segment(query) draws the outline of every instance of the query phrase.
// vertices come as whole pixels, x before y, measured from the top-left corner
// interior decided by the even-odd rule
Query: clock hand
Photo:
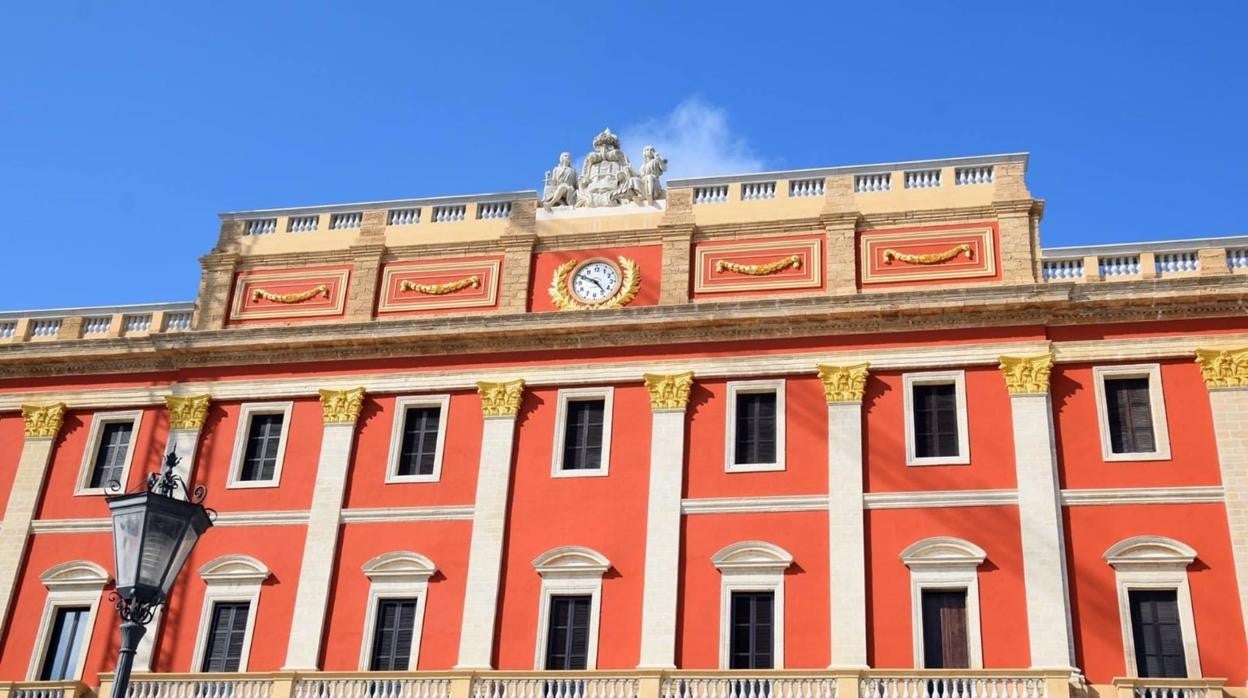
[[[594,283],[599,289],[604,291],[606,290],[600,282],[592,276],[586,275],[584,278]]]

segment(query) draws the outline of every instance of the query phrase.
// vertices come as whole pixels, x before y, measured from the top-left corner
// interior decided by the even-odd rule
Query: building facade
[[[1023,154],[659,182],[666,162],[649,150],[635,171],[610,137],[600,136],[580,173],[564,162],[547,176],[546,191],[225,213],[194,303],[0,314],[0,690],[21,698],[108,691],[119,640],[111,603],[112,545],[105,494],[138,487],[172,449],[186,480],[206,486],[216,516],[140,648],[133,697],[344,698],[382,693],[417,698],[811,696],[1052,696],[1077,693],[1150,697],[1248,696],[1248,318],[1248,237],[1044,250],[1038,240],[1044,204],[1027,189]]]

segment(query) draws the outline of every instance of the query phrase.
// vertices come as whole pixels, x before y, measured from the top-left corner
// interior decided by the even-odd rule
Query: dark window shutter
[[[123,485],[120,481],[123,473],[125,457],[128,450],[134,426],[132,422],[112,422],[103,425],[89,483],[90,488],[108,487],[110,483],[115,481]]]
[[[257,414],[252,416],[249,424],[246,447],[240,477],[244,481],[263,481],[270,480],[274,477],[284,415],[280,414]]]
[[[1138,676],[1145,678],[1187,678],[1186,663],[1178,612],[1177,591],[1172,590],[1129,590],[1128,595]]]
[[[86,622],[90,611],[90,607],[61,607],[56,609],[38,680],[47,681],[73,680],[76,676],[78,656],[86,634]]]
[[[553,596],[550,601],[546,658],[545,669],[550,670],[582,670],[587,668],[590,612],[592,599],[587,594],[576,596]]]
[[[204,653],[201,670],[205,672],[237,672],[240,668],[243,645],[245,638],[249,607],[247,602],[214,603],[208,638]]]
[[[730,603],[729,669],[773,669],[773,655],[775,626],[774,617],[774,592],[732,592]]]
[[[403,431],[397,475],[429,475],[433,473],[440,420],[440,407],[410,407],[405,410]]]
[[[413,599],[385,599],[379,601],[376,617],[376,623],[370,669],[376,671],[409,670],[417,601]]]
[[[777,396],[775,392],[737,393],[736,400],[734,464],[764,464],[776,462],[777,434]]]
[[[956,384],[919,384],[913,386],[912,400],[915,455],[920,458],[937,457],[957,457],[960,453],[957,415]]]
[[[966,611],[966,591],[962,589],[952,590],[924,590],[921,594],[924,653],[924,668],[969,668],[969,658]]]
[[[1104,383],[1106,406],[1112,453],[1146,453],[1156,451],[1148,378],[1128,378],[1124,379],[1107,379]]]
[[[562,470],[600,469],[602,456],[605,406],[605,399],[568,401],[566,409],[564,433],[564,453]]]

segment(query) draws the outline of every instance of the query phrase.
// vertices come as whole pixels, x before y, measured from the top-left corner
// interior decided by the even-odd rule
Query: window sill
[[[969,465],[970,461],[969,456],[955,456],[951,457],[932,457],[924,458],[912,457],[907,459],[906,464],[909,467],[940,466],[955,465]]]
[[[552,472],[551,478],[575,478],[598,477],[605,477],[609,475],[608,469],[603,468],[596,469],[582,469],[560,470]]]
[[[777,463],[760,463],[738,464],[730,464],[725,467],[725,472],[730,474],[735,473],[777,472],[782,472],[786,470],[785,462]]]

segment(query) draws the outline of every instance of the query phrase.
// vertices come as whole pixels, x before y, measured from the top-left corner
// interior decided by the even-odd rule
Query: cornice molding
[[[418,507],[355,508],[344,510],[341,514],[341,520],[343,524],[425,521],[440,521],[469,520],[473,518],[474,504],[461,505],[432,506]]]
[[[1181,487],[1131,488],[1107,488],[1067,489],[1061,491],[1061,501],[1064,506],[1162,504],[1187,504],[1220,503],[1225,499],[1224,489],[1220,486],[1186,486]]]
[[[396,508],[353,508],[342,511],[340,520],[344,523],[371,523],[427,521],[471,520],[474,507],[469,505],[457,505]],[[231,512],[219,513],[213,524],[217,526],[238,527],[285,525],[306,525],[309,520],[309,512],[305,510],[278,510],[274,511]],[[31,523],[31,532],[39,534],[94,533],[111,531],[112,526],[110,518],[81,518],[77,519],[52,519],[36,520]]]
[[[683,499],[681,503],[681,512],[686,515],[709,514],[793,512],[826,511],[828,507],[828,495],[788,495],[782,496],[709,498],[695,498]]]
[[[1009,489],[997,490],[966,490],[911,492],[889,492],[869,493],[863,494],[864,508],[870,510],[987,506],[1016,505],[1018,501],[1017,491]]]

